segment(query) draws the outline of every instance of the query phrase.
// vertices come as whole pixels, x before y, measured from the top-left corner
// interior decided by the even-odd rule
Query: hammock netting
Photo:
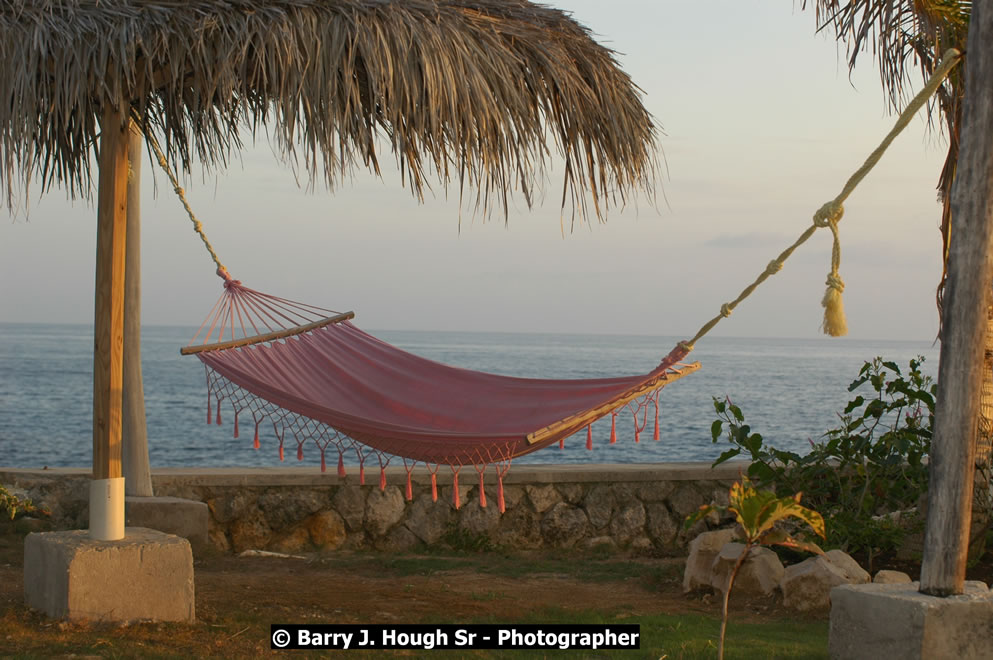
[[[681,363],[688,350],[678,346],[647,374],[597,379],[528,379],[483,373],[441,364],[403,351],[360,330],[348,320],[353,315],[305,305],[254,291],[227,277],[224,294],[194,340],[207,328],[203,345],[187,347],[184,352],[195,352],[206,367],[208,394],[207,422],[222,423],[222,407],[233,410],[235,438],[246,421],[253,427],[255,448],[260,447],[260,426],[272,426],[282,461],[288,447],[302,461],[305,452],[319,451],[322,472],[335,459],[339,475],[345,476],[345,456],[358,461],[360,483],[364,483],[366,464],[380,467],[380,486],[385,488],[386,466],[398,456],[407,472],[407,497],[411,496],[410,471],[420,462],[431,472],[433,496],[437,498],[436,473],[443,464],[452,470],[458,507],[458,470],[471,465],[479,475],[481,504],[486,504],[482,478],[492,464],[497,479],[499,506],[503,510],[502,479],[513,459],[559,442],[585,428],[588,448],[592,448],[591,423],[611,414],[611,442],[616,442],[616,419],[619,414],[632,415],[636,442],[651,424],[653,439],[659,440],[659,392],[665,385],[700,367]]]

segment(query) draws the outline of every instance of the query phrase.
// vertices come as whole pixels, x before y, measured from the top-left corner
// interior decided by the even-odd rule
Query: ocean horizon
[[[641,463],[711,461],[728,448],[727,440],[711,441],[710,426],[715,418],[711,399],[728,397],[743,410],[747,422],[771,445],[803,454],[827,430],[839,424],[838,414],[853,395],[846,390],[864,362],[880,355],[906,369],[910,358],[925,356],[924,372],[936,375],[938,346],[928,341],[706,337],[686,360],[702,362],[702,369],[664,388],[660,400],[661,442],[652,442],[650,433],[636,445],[628,416],[618,416],[618,444],[609,445],[609,417],[593,425],[594,450],[585,450],[585,433],[569,438],[563,451],[554,446],[515,460],[519,464]],[[92,324],[0,323],[0,467],[88,467],[92,461]],[[291,451],[281,465],[274,433],[261,433],[261,450],[252,450],[252,437],[232,438],[232,425],[206,425],[206,384],[204,368],[195,357],[178,354],[197,330],[192,326],[143,326],[142,357],[151,467],[236,467],[301,466],[319,471],[320,455],[311,450],[300,463]],[[681,338],[649,335],[370,330],[371,334],[422,357],[463,368],[528,378],[590,378],[647,373]]]

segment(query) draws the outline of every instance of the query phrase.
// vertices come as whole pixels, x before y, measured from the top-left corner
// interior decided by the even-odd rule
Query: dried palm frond
[[[241,145],[244,130],[268,132],[288,160],[332,188],[359,165],[379,172],[379,146],[387,142],[413,192],[421,196],[430,176],[476,190],[477,205],[507,208],[507,190],[519,189],[530,206],[554,146],[565,160],[562,204],[584,211],[588,192],[598,215],[640,190],[652,198],[657,172],[657,130],[634,85],[606,49],[564,12],[521,0],[173,0],[0,0],[0,184],[6,189],[8,206],[35,176],[45,190],[60,184],[74,197],[89,196],[101,109],[107,103],[127,105],[147,130],[163,138],[169,160],[188,172],[195,159],[209,168],[222,168]]]

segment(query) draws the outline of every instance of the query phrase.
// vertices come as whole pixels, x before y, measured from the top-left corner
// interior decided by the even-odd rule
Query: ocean
[[[912,357],[925,356],[925,372],[937,374],[938,348],[929,342],[863,341],[844,339],[707,338],[703,339],[688,359],[702,362],[702,369],[664,388],[661,398],[661,442],[653,442],[649,431],[637,445],[624,415],[618,417],[618,443],[609,446],[609,417],[594,425],[594,451],[585,449],[585,433],[568,439],[564,451],[555,446],[518,459],[515,463],[644,463],[712,460],[729,447],[725,439],[712,443],[713,397],[728,397],[743,410],[747,422],[772,445],[804,454],[825,431],[838,425],[838,415],[851,396],[847,388],[864,362],[878,355],[897,362],[904,370]],[[92,462],[92,328],[80,325],[0,324],[0,467],[88,467]],[[432,360],[466,368],[522,377],[583,378],[646,373],[676,344],[678,338],[649,336],[385,331],[371,333],[399,347]],[[205,424],[206,390],[204,368],[196,358],[179,356],[179,349],[193,337],[195,327],[144,327],[142,357],[151,465],[155,467],[279,466],[277,445],[271,431],[261,437],[261,450],[253,451],[251,433],[234,440],[230,423],[220,427]],[[300,464],[289,451],[284,465],[319,469],[319,457],[314,451]]]

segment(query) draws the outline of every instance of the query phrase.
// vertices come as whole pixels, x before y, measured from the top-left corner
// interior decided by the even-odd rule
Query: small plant
[[[39,515],[47,517],[51,513],[46,509],[37,507],[28,499],[22,499],[12,493],[4,486],[0,484],[0,514],[9,514],[9,519],[12,520],[25,515]]]
[[[732,512],[743,533],[744,548],[728,577],[728,583],[723,593],[722,616],[718,648],[718,660],[723,660],[725,634],[727,625],[729,596],[737,573],[748,557],[753,547],[757,545],[769,546],[778,545],[801,551],[824,554],[816,544],[792,537],[779,523],[794,517],[805,523],[820,537],[825,538],[824,520],[820,514],[799,504],[801,497],[800,492],[793,496],[779,497],[772,491],[757,491],[746,477],[742,477],[741,481],[733,484],[729,492],[729,506],[706,505],[688,517],[685,524],[687,529],[714,510]]]
[[[905,377],[896,363],[878,358],[864,364],[847,390],[857,392],[839,416],[840,426],[825,433],[819,443],[811,442],[811,452],[804,456],[772,447],[746,423],[741,409],[729,400],[713,400],[717,417],[710,428],[715,443],[723,433],[733,446],[715,461],[715,465],[740,455],[752,461],[747,472],[760,488],[772,487],[779,496],[802,491],[808,503],[831,517],[833,522],[827,544],[850,552],[863,551],[870,557],[877,552],[893,551],[900,546],[908,529],[907,522],[897,525],[878,520],[879,515],[913,509],[927,489],[927,467],[924,460],[929,453],[937,385],[920,368],[925,358],[919,357],[909,362],[909,371]],[[919,527],[923,524],[920,516],[904,518]]]

